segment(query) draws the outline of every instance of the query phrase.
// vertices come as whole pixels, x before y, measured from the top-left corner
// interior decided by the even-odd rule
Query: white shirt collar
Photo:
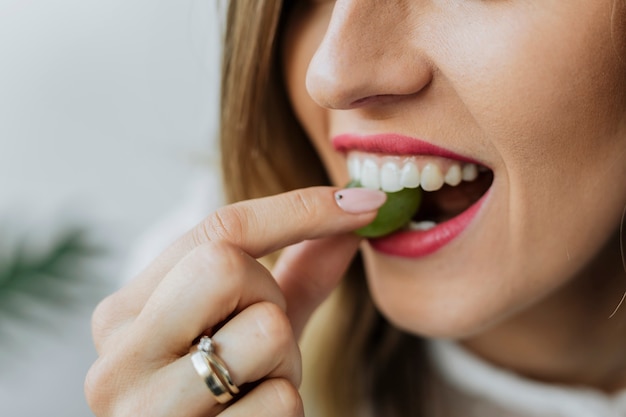
[[[483,399],[520,415],[526,416],[603,417],[626,417],[626,390],[610,395],[597,390],[584,387],[573,387],[561,385],[554,385],[526,379],[507,370],[496,367],[472,354],[453,342],[440,340],[429,341],[429,353],[436,370],[447,384],[452,385],[455,389],[473,397]]]

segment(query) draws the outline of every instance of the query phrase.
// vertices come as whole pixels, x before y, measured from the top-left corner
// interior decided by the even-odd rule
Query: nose
[[[412,6],[403,1],[357,0],[336,0],[327,30],[309,65],[306,77],[306,86],[309,94],[319,106],[334,109],[348,109],[362,105],[372,99],[391,98],[416,94],[431,82],[433,72],[432,67],[420,46],[418,28],[419,22],[414,21],[420,17],[407,11],[415,9],[415,1]]]

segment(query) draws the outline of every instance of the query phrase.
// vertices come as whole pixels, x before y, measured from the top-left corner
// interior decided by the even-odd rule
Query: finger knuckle
[[[85,398],[89,406],[96,416],[107,416],[112,415],[114,401],[114,387],[117,376],[112,367],[107,366],[103,358],[99,358],[91,367],[88,371],[85,378],[84,385]]]
[[[316,218],[316,215],[318,211],[318,207],[309,195],[302,190],[295,190],[292,195],[292,201],[293,207],[296,213],[300,213],[303,218],[312,219]]]
[[[119,303],[115,294],[113,294],[100,301],[92,313],[91,321],[91,325],[94,342],[98,350],[104,343],[104,340],[114,331],[115,327],[116,319],[119,313],[120,308]]]
[[[207,268],[214,269],[219,266],[220,271],[227,272],[233,272],[239,270],[243,264],[243,254],[242,250],[229,243],[220,241],[205,243],[195,248],[191,255],[194,263],[197,263],[200,268]]]
[[[276,411],[281,410],[280,416],[281,415],[292,417],[300,416],[304,416],[304,409],[302,400],[297,388],[288,381],[288,380],[280,378],[276,378],[267,381],[269,390],[270,390],[272,399],[271,400],[272,406]]]
[[[292,328],[289,320],[287,316],[280,306],[270,302],[261,302],[256,305],[257,311],[256,319],[259,330],[263,338],[270,341],[276,350],[283,351],[290,347],[294,340]]]
[[[205,243],[194,249],[190,256],[189,262],[192,264],[191,269],[203,272],[193,274],[196,279],[204,279],[208,275],[216,275],[228,277],[228,280],[220,280],[220,286],[235,291],[240,290],[243,284],[241,280],[242,272],[246,267],[246,254],[239,248],[226,242],[219,241]]]
[[[104,407],[107,403],[105,396],[99,382],[101,378],[99,374],[96,361],[91,367],[86,374],[84,385],[84,392],[87,403],[93,412],[98,416],[105,415]]]
[[[203,243],[217,240],[234,241],[237,237],[242,235],[246,229],[246,215],[242,210],[233,206],[226,206],[215,211],[200,223],[200,225],[193,230],[192,237],[196,246]]]

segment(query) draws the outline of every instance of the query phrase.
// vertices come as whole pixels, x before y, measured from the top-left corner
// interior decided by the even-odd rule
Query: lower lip
[[[382,238],[370,239],[369,242],[373,249],[381,253],[393,256],[408,258],[420,258],[432,254],[445,246],[452,241],[465,230],[476,216],[483,204],[489,194],[489,190],[484,196],[462,213],[457,216],[438,225],[426,231],[401,231]]]

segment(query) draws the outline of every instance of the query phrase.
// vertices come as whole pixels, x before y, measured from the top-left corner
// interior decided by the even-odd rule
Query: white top
[[[626,390],[610,395],[591,388],[557,385],[528,380],[508,371],[494,366],[477,357],[453,342],[438,340],[429,342],[429,353],[435,368],[443,381],[446,400],[441,414],[446,416],[481,417],[626,417]]]

